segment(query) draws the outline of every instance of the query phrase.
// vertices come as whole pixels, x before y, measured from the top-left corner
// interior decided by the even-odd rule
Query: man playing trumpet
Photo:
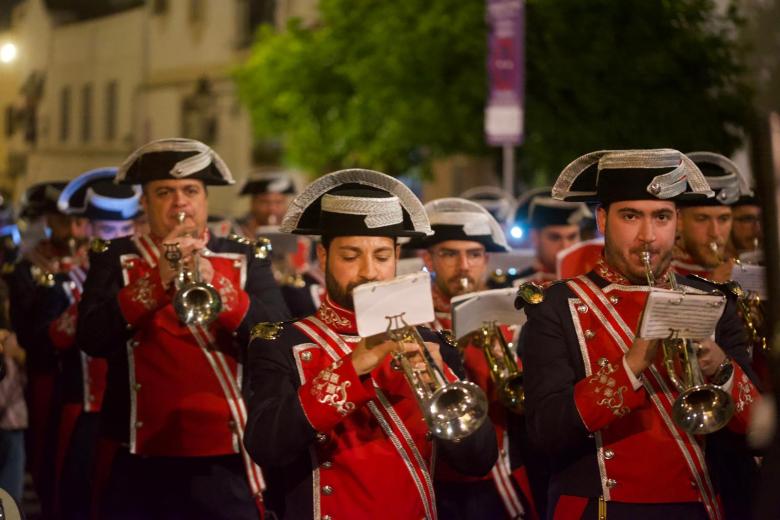
[[[201,142],[185,139],[165,139],[151,142],[137,150],[118,168],[117,183],[144,185],[141,202],[148,217],[150,233],[113,240],[93,248],[88,275],[79,309],[76,344],[89,355],[106,358],[109,366],[101,419],[103,436],[117,448],[103,498],[102,511],[106,518],[194,518],[255,519],[262,516],[263,477],[241,447],[246,415],[241,396],[240,361],[251,325],[258,321],[286,318],[286,308],[271,273],[269,261],[242,242],[210,236],[207,231],[207,185],[226,185],[234,182],[228,169],[216,153]],[[218,293],[222,309],[207,321],[186,323],[173,307],[181,288],[175,281],[182,267],[192,271],[197,264],[201,281]],[[180,265],[172,265],[162,256],[168,247],[178,250]]]
[[[704,281],[681,277],[669,272],[677,218],[676,201],[713,195],[697,165],[674,149],[590,153],[573,161],[564,169],[554,187],[553,196],[562,200],[598,200],[597,222],[605,237],[604,257],[590,273],[548,287],[543,303],[523,302],[528,318],[519,340],[525,368],[526,403],[529,434],[551,457],[553,474],[550,485],[550,506],[554,518],[665,519],[723,519],[716,476],[708,470],[702,437],[692,435],[677,424],[671,412],[680,395],[662,359],[658,343],[635,336],[652,279],[657,287],[685,286],[686,290],[710,292],[715,286]],[[759,397],[751,379],[744,331],[735,311],[735,302],[729,299],[712,338],[704,338],[691,363],[697,363],[707,383],[717,385],[730,395],[736,411],[725,428],[743,434],[751,407]]]
[[[457,351],[431,330],[418,328],[425,344],[391,341],[383,336],[362,340],[358,335],[351,291],[362,284],[394,279],[399,250],[396,237],[419,237],[430,232],[429,222],[418,199],[402,183],[377,171],[345,170],[321,177],[294,199],[281,225],[282,231],[323,237],[316,254],[326,278],[327,293],[315,314],[291,323],[266,323],[257,325],[249,349],[250,401],[246,445],[253,458],[268,471],[270,493],[279,499],[269,505],[281,519],[373,518],[436,518],[436,502],[431,475],[434,454],[464,473],[480,477],[490,471],[497,454],[494,430],[488,421],[458,442],[434,437],[429,430],[424,413],[403,373],[392,360],[400,354],[407,356],[412,367],[419,369],[426,351],[450,383],[463,374]]]
[[[682,201],[678,204],[679,216],[677,225],[678,237],[674,252],[673,269],[680,275],[694,274],[718,282],[729,281],[734,261],[726,252],[732,228],[732,205],[738,201],[741,195],[749,193],[746,183],[736,164],[722,155],[709,152],[694,152],[687,155],[701,170],[716,195],[703,200]]]
[[[491,380],[490,369],[481,345],[470,335],[458,341],[463,344],[462,357],[468,379],[481,387],[490,398],[490,416],[496,429],[498,444],[501,448],[499,460],[490,473],[482,478],[469,477],[456,472],[445,463],[439,464],[436,482],[440,518],[467,518],[495,519],[523,517],[536,519],[530,487],[523,465],[521,453],[527,446],[518,438],[510,451],[509,423],[524,438],[524,426],[520,417],[513,411],[508,410],[498,401],[496,384]],[[510,251],[503,231],[493,216],[477,203],[462,198],[441,198],[429,202],[424,206],[434,235],[412,240],[408,245],[408,249],[425,249],[422,255],[426,267],[433,277],[432,291],[436,321],[432,326],[439,330],[452,329],[451,299],[456,296],[486,290],[489,255]],[[499,324],[496,330],[511,344],[513,332],[509,327]],[[494,355],[503,356],[505,352],[496,350]],[[515,454],[514,461],[510,461],[510,453]],[[514,358],[515,352],[508,348]]]

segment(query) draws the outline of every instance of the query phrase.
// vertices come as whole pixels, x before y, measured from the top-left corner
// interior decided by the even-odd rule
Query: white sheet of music
[[[513,306],[517,293],[517,289],[511,287],[507,288],[482,291],[457,296],[451,299],[453,322],[453,333],[456,338],[460,338],[480,328],[486,322],[495,321],[500,324],[511,325],[522,325],[525,321],[525,313],[519,311]]]
[[[638,336],[644,339],[665,339],[673,336],[688,339],[704,339],[713,336],[717,323],[721,316],[725,307],[726,299],[722,294],[711,294],[683,293],[679,291],[653,288],[650,292],[642,316]]]
[[[358,333],[362,337],[367,337],[386,332],[389,324],[389,317],[401,317],[406,324],[411,326],[425,324],[434,321],[434,312],[429,272],[423,271],[416,273],[397,277],[389,281],[367,283],[356,287],[353,291],[353,298],[355,309]]]
[[[743,290],[752,293],[757,294],[761,300],[766,300],[767,296],[766,279],[766,270],[764,266],[745,264],[733,266],[731,275],[731,279],[739,283]]]

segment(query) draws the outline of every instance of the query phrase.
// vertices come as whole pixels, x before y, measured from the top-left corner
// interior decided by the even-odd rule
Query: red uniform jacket
[[[701,501],[711,518],[721,518],[717,497],[705,462],[702,441],[680,430],[671,420],[671,405],[679,393],[672,386],[660,359],[641,376],[643,386],[635,391],[622,362],[624,353],[631,344],[648,291],[647,287],[630,285],[601,262],[594,272],[548,289],[544,303],[526,308],[528,320],[520,336],[526,371],[527,406],[531,436],[551,454],[556,469],[552,486],[559,491],[559,507],[571,497],[603,497],[607,500],[628,503],[672,503]],[[745,336],[730,300],[716,331],[716,341],[736,363],[731,389],[737,412],[727,428],[744,433],[750,406],[759,398],[756,389],[747,374],[750,370],[745,345]],[[713,288],[704,282],[680,279],[679,284],[706,291]]]
[[[383,518],[436,518],[431,469],[434,452],[464,470],[479,474],[488,473],[496,458],[495,435],[488,421],[475,433],[459,443],[434,440],[429,433],[418,404],[401,372],[392,368],[389,357],[368,375],[359,377],[352,366],[351,353],[357,341],[354,314],[335,305],[326,298],[316,315],[280,327],[276,338],[258,336],[250,345],[251,398],[245,443],[256,461],[265,468],[281,468],[279,480],[269,485],[284,490],[284,497],[267,505],[283,518],[342,518],[346,519]],[[447,365],[458,370],[457,352],[443,343],[440,350]],[[422,331],[426,341],[437,341],[434,333]],[[456,378],[448,368],[445,373],[451,381]]]

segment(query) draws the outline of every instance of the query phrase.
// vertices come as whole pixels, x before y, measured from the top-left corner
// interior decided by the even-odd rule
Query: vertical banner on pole
[[[486,0],[487,20],[489,28],[487,65],[489,80],[489,94],[485,114],[485,130],[487,142],[492,145],[519,145],[523,142],[524,96],[524,0]]]

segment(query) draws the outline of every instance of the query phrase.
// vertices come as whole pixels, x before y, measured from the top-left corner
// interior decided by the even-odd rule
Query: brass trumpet
[[[519,414],[524,413],[524,406],[525,396],[523,384],[523,373],[519,368],[514,354],[507,343],[496,322],[484,322],[478,333],[479,343],[482,348],[488,364],[490,375],[497,388],[499,401],[510,411]],[[499,353],[494,352],[495,347],[499,349]]]
[[[163,255],[177,273],[174,279],[176,293],[173,299],[173,306],[176,313],[181,322],[186,325],[206,325],[215,320],[222,309],[222,303],[220,295],[212,285],[204,282],[200,279],[199,260],[200,255],[197,251],[193,253],[193,271],[188,270],[181,260],[182,256],[178,243],[164,244],[166,249]],[[179,223],[184,221],[186,214],[182,212],[176,216]]]
[[[705,382],[697,358],[698,343],[689,339],[671,338],[662,341],[663,362],[671,382],[680,394],[674,401],[672,409],[672,418],[680,428],[692,434],[705,434],[714,432],[722,428],[729,422],[735,411],[734,403],[730,395],[719,386]],[[649,287],[656,285],[650,261],[650,253],[647,249],[640,254],[646,273]],[[680,290],[671,271],[667,277],[672,290]],[[676,363],[681,367],[678,375]]]
[[[474,433],[486,420],[488,411],[488,402],[484,393],[476,384],[466,381],[459,381],[448,383],[440,369],[433,360],[422,338],[416,328],[407,324],[401,315],[388,317],[387,336],[398,344],[405,343],[415,343],[419,346],[423,361],[423,368],[419,369],[413,366],[410,360],[400,349],[392,354],[394,367],[403,372],[422,411],[423,416],[432,434],[444,440],[460,440]]]

